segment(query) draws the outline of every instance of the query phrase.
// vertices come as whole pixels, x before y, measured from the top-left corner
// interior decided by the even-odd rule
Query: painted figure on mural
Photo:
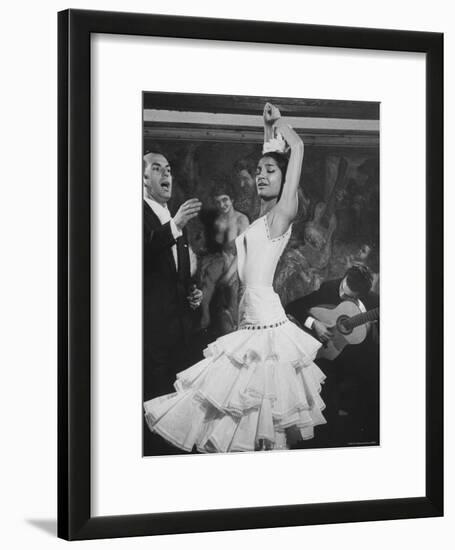
[[[231,332],[237,328],[238,294],[238,282],[234,265],[235,255],[235,240],[249,225],[249,221],[246,215],[236,210],[232,190],[225,186],[217,188],[214,200],[216,207],[216,215],[212,223],[212,239],[218,246],[218,252],[206,256],[202,262],[201,273],[201,284],[204,296],[201,306],[202,312],[201,329],[211,329],[210,333],[216,337]]]

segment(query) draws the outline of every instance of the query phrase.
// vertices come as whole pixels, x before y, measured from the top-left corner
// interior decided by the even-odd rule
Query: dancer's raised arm
[[[281,117],[279,109],[274,105],[267,103],[264,109],[264,135],[265,139],[264,152],[266,155],[268,150],[277,150],[280,144],[280,134],[290,148],[290,156],[289,161],[284,179],[282,190],[274,209],[273,217],[278,216],[285,222],[291,223],[297,214],[298,204],[298,190],[304,154],[304,146],[302,140],[297,134]]]

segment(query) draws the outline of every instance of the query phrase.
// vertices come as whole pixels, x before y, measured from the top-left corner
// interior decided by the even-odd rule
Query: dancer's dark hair
[[[259,160],[269,157],[275,160],[282,173],[283,178],[283,182],[284,182],[289,160],[287,155],[284,153],[272,151],[273,152],[268,152],[262,155],[260,159]]]

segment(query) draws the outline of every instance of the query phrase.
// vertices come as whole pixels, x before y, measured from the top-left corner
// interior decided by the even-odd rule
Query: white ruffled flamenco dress
[[[325,406],[320,396],[321,386],[325,376],[313,361],[321,343],[288,320],[280,301],[272,286],[274,273],[279,259],[290,237],[291,229],[278,238],[270,239],[267,218],[263,215],[236,239],[239,278],[244,289],[239,308],[239,330],[219,338],[205,349],[203,360],[178,374],[174,386],[177,392],[155,398],[144,403],[145,417],[149,428],[177,447],[189,452],[195,447],[200,452],[223,452],[252,451],[260,449],[286,449],[286,429],[295,425],[304,440],[314,437],[314,427],[326,422],[321,412]]]

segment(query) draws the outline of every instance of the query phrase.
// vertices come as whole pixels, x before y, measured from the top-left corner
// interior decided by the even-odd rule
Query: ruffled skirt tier
[[[229,452],[287,448],[286,441],[286,430],[294,426],[304,440],[314,437],[314,426],[326,423],[322,411],[325,406],[320,396],[321,384],[326,377],[313,361],[320,343],[288,320],[269,328],[241,329],[218,339],[206,348],[203,360],[178,374],[174,393],[155,398],[144,403],[145,417],[149,428],[180,449],[190,452],[195,448],[200,452]]]

